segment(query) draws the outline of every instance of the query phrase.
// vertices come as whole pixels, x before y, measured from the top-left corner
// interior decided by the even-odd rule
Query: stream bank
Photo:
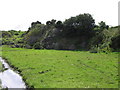
[[[22,77],[16,72],[18,71],[13,71],[13,70],[8,64],[5,60],[0,57],[0,61],[2,64],[4,68],[4,69],[1,73],[0,71],[0,76],[1,84],[2,88],[21,88],[25,89],[26,87],[25,83],[22,79]]]

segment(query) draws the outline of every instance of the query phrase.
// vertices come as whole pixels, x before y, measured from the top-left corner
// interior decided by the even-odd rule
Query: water
[[[0,63],[1,61],[4,66],[5,71],[4,72],[0,72],[0,79],[2,83],[2,88],[7,88],[5,87],[10,88],[26,88],[25,84],[22,79],[22,78],[17,72],[13,71],[10,67],[5,61],[6,60],[3,60],[0,56]],[[7,70],[6,71],[6,69],[7,69]]]

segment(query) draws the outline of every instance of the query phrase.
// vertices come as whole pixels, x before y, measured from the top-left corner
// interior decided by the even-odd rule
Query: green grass
[[[18,70],[20,70],[23,77],[26,81],[24,82],[28,83],[29,86],[33,86],[36,88],[117,88],[118,86],[118,65],[118,54],[116,53],[107,53],[109,54],[101,53],[90,53],[86,51],[73,51],[53,50],[37,50],[29,49],[13,48],[3,47],[3,52],[2,57],[6,58],[10,64],[18,68]]]

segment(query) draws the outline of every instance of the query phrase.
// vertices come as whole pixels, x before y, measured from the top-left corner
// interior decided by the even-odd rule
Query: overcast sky
[[[30,26],[32,22],[39,21],[43,23],[44,23],[49,20],[54,19],[64,21],[64,20],[69,18],[72,16],[74,16],[85,13],[90,13],[93,17],[95,20],[96,24],[101,21],[105,21],[107,25],[117,26],[118,24],[118,1],[120,0],[0,0],[0,30],[12,30],[10,29],[19,30],[27,30]]]

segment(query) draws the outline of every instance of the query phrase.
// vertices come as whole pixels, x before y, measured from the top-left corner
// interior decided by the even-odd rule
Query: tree
[[[106,25],[106,29],[108,30],[109,29],[109,25]]]
[[[32,22],[31,25],[33,27],[37,24],[41,24],[41,22],[37,21],[36,22]]]
[[[46,25],[55,25],[56,24],[56,20],[54,19],[50,20],[52,21],[48,21],[47,20]]]
[[[94,27],[95,23],[94,21],[95,21],[90,14],[81,14],[75,17],[72,17],[68,19],[65,20],[64,24],[65,28],[65,32],[67,32],[67,34],[74,34],[75,36],[78,35],[83,35],[88,33],[92,31]]]
[[[34,45],[34,43],[38,42],[41,37],[45,31],[45,25],[43,24],[37,24],[33,26],[32,26],[29,31],[28,33],[27,31],[27,33],[24,38],[24,39],[26,42],[28,44],[32,46]]]
[[[120,35],[116,36],[118,37],[114,37],[113,36],[112,41],[111,47],[115,50],[120,51]]]
[[[89,14],[81,14],[77,16],[76,19],[76,27],[79,31],[79,29],[85,31],[89,31],[93,30],[93,29],[95,25],[95,21],[91,15]]]
[[[47,25],[51,25],[51,21],[47,21],[46,24]]]
[[[99,24],[100,30],[106,29],[110,29],[109,28],[108,24],[107,26],[105,22],[101,21]]]
[[[61,29],[63,28],[63,24],[62,21],[57,21],[55,27]]]
[[[52,19],[51,22],[52,25],[55,25],[56,21],[55,19]]]

